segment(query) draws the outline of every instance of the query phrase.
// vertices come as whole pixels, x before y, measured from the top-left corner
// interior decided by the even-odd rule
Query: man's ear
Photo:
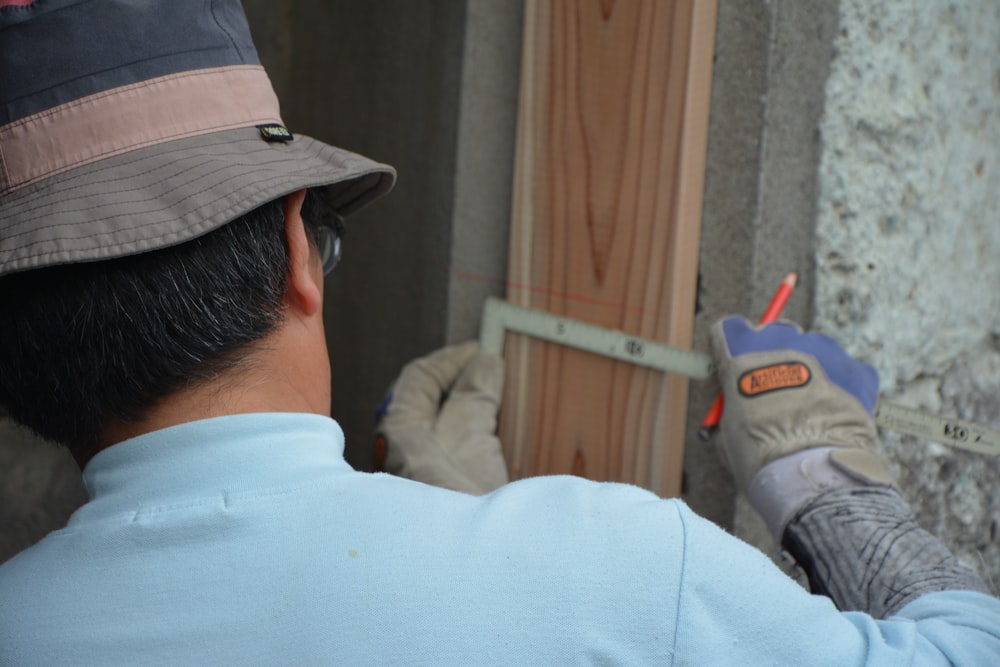
[[[321,262],[316,248],[310,244],[301,212],[306,193],[304,189],[286,195],[283,200],[284,224],[289,257],[289,271],[285,298],[288,303],[297,305],[306,315],[313,315],[322,308],[323,274]]]

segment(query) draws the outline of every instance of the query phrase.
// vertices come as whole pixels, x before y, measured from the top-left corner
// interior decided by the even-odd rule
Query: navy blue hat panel
[[[39,0],[25,7],[6,7],[0,10],[0,126],[87,95],[173,73],[218,66],[260,63],[239,0]],[[87,22],[80,22],[79,5],[86,5]]]

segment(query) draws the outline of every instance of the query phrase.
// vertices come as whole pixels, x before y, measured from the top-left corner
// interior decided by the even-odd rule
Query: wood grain
[[[507,297],[512,302],[689,348],[692,334],[716,2],[712,0],[531,0],[526,4],[525,30]],[[511,334],[507,342],[507,380],[499,430],[513,478],[559,472],[636,483],[665,496],[679,495],[687,394],[687,379]]]

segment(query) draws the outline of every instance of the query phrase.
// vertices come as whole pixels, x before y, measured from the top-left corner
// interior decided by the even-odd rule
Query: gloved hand
[[[499,440],[495,434],[503,381],[503,360],[498,356],[480,351],[477,343],[471,342],[444,348],[405,366],[386,399],[376,430],[377,438],[383,439],[386,447],[384,471],[430,484],[474,494],[486,493],[506,483],[509,479]]]
[[[877,399],[878,377],[873,367],[850,357],[831,337],[816,333],[804,333],[794,324],[779,322],[757,328],[741,317],[729,317],[718,322],[712,329],[712,342],[726,405],[721,423],[722,455],[740,490],[747,492],[752,504],[765,518],[778,539],[796,507],[828,489],[851,485],[893,486],[893,479],[882,459],[875,453],[876,430],[872,414]]]

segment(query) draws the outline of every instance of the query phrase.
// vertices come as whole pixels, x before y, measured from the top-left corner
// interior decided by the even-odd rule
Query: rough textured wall
[[[1000,426],[1000,123],[1000,4],[993,0],[886,1],[841,0],[840,30],[827,88],[817,227],[817,286],[814,324],[841,340],[852,353],[872,363],[881,375],[883,400]],[[945,539],[964,560],[1000,584],[1000,496],[994,492],[1000,475],[1000,460],[886,433],[882,443],[923,526]]]
[[[457,127],[457,151],[454,175],[454,191],[447,312],[446,341],[452,343],[477,338],[483,303],[487,296],[503,296],[507,269],[509,228],[520,76],[521,46],[524,0],[467,0],[466,20]]]

